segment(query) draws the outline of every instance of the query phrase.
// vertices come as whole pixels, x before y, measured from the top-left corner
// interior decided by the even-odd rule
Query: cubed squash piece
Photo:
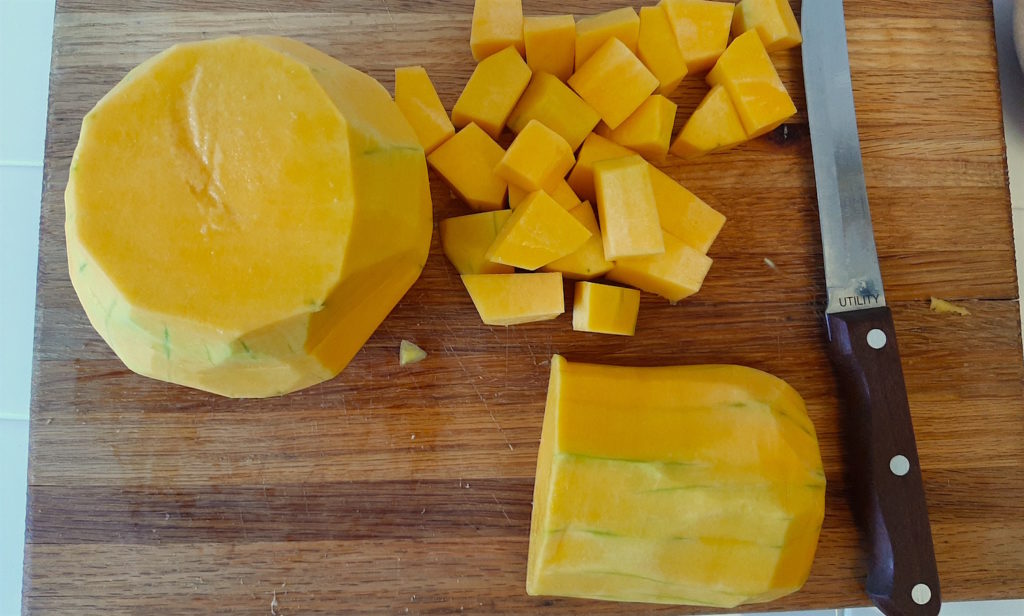
[[[431,81],[424,68],[419,65],[395,69],[395,102],[416,133],[418,139],[427,154],[435,149],[455,133],[454,127]]]
[[[750,30],[757,31],[767,51],[772,52],[787,49],[801,44],[802,38],[799,24],[796,19],[789,0],[741,0],[736,7],[732,29],[733,36],[736,37]]]
[[[662,4],[673,27],[680,50],[687,63],[690,74],[710,70],[727,46],[732,25],[735,5],[731,2],[723,2],[708,0],[662,0]]]
[[[575,66],[577,70],[610,38],[617,38],[627,46],[632,52],[636,54],[640,25],[640,20],[635,10],[629,6],[582,18],[576,24],[575,56]]]
[[[573,152],[569,145],[560,135],[537,120],[531,120],[519,133],[494,170],[495,174],[512,185],[532,191],[540,190],[563,179],[575,163]]]
[[[597,162],[594,167],[595,185],[606,259],[614,261],[627,257],[649,256],[664,253],[665,247],[647,161],[637,154],[628,157]]]
[[[671,146],[670,151],[675,155],[685,159],[692,159],[713,152],[729,149],[746,141],[747,135],[740,117],[732,100],[725,88],[719,85],[712,88],[688,120]]]
[[[616,128],[638,108],[659,86],[658,80],[644,65],[628,47],[617,38],[611,38],[590,57],[587,61],[570,79],[568,83],[600,116],[609,127]]]
[[[513,273],[514,267],[490,262],[485,256],[487,251],[493,243],[502,228],[512,214],[511,210],[504,209],[445,219],[440,222],[440,236],[443,252],[455,268],[461,274],[490,274]]]
[[[572,15],[528,17],[524,18],[523,33],[525,44],[527,62],[534,74],[543,72],[548,73],[563,81],[568,79],[574,71],[576,32],[576,22]]]
[[[505,181],[494,175],[493,170],[504,156],[504,149],[492,139],[475,123],[471,123],[432,152],[428,157],[428,162],[442,177],[459,197],[475,210],[484,211],[503,209],[507,185]]]
[[[568,211],[573,209],[580,204],[580,200],[572,189],[565,180],[560,178],[558,181],[546,187],[544,191],[561,206]],[[510,208],[514,209],[531,194],[531,192],[513,185],[509,185],[509,204]]]
[[[568,178],[568,184],[581,199],[596,203],[596,194],[594,187],[593,165],[600,161],[631,156],[634,152],[596,133],[591,133],[586,139],[580,149],[576,164]]]
[[[624,601],[733,607],[739,604],[773,600],[800,589],[810,572],[824,515],[826,482],[816,433],[801,396],[784,381],[763,372],[739,366],[619,367],[572,363],[555,354],[552,359],[533,498],[526,587],[529,595],[557,595]]]
[[[650,172],[660,223],[663,230],[702,253],[706,254],[724,226],[726,217],[699,198],[662,171],[652,165]]]
[[[734,104],[749,138],[754,138],[772,130],[796,113],[796,108],[777,72],[756,30],[751,30],[735,38],[707,76],[707,83],[712,86],[724,86]]]
[[[651,96],[625,121],[617,128],[613,130],[602,124],[599,128],[599,134],[642,155],[649,160],[656,161],[664,160],[668,152],[677,108],[676,104],[661,94],[656,94]]]
[[[659,295],[673,302],[677,302],[698,292],[712,264],[712,260],[701,252],[669,234],[664,232],[665,253],[658,255],[643,257],[624,258],[616,261],[615,267],[605,275],[610,280],[632,286],[645,291]]]
[[[498,138],[511,113],[530,81],[532,73],[526,63],[513,48],[509,47],[486,58],[477,65],[466,86],[452,110],[452,121],[456,127],[461,128],[472,122],[476,123],[494,139]]]
[[[572,253],[581,247],[591,236],[591,232],[581,223],[543,191],[536,191],[526,198],[513,212],[486,253],[486,258],[490,261],[532,271]]]
[[[542,271],[561,272],[566,279],[589,280],[602,276],[614,267],[613,263],[605,259],[602,237],[593,207],[589,202],[583,202],[568,212],[588,229],[592,234],[584,245],[571,254],[550,263],[542,268]]]
[[[552,74],[540,72],[534,74],[532,80],[510,116],[508,126],[513,132],[518,133],[532,120],[537,120],[560,135],[569,144],[574,153],[599,122],[601,118],[596,111],[559,79]]]
[[[562,278],[560,273],[526,273],[526,274],[463,275],[462,279],[483,322],[488,325],[506,326],[553,319],[564,313],[564,300]]]
[[[575,286],[572,323],[574,331],[631,336],[635,334],[640,302],[640,294],[639,290],[583,281],[579,281]]]
[[[523,38],[523,18],[521,0],[475,0],[470,39],[470,44],[473,57],[478,62],[510,46],[515,48],[519,54],[526,54]]]
[[[640,28],[637,49],[639,58],[660,81],[659,93],[667,96],[674,92],[688,72],[687,63],[681,52],[672,26],[663,5],[640,8]]]

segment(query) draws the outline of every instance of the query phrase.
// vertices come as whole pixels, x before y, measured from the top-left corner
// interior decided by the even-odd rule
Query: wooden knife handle
[[[827,315],[834,364],[846,399],[844,418],[848,466],[854,492],[854,510],[868,542],[868,572],[865,590],[875,604],[886,616],[936,616],[940,608],[940,587],[915,439],[892,315],[888,308],[881,307],[844,313]]]

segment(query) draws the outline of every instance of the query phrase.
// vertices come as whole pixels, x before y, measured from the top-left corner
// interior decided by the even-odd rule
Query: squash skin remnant
[[[295,391],[333,377],[343,369],[420,274],[430,245],[432,214],[424,152],[413,131],[385,89],[372,78],[302,43],[278,37],[233,37],[173,46],[134,69],[86,115],[65,196],[69,274],[91,324],[129,368],[140,374],[231,397],[264,397]]]

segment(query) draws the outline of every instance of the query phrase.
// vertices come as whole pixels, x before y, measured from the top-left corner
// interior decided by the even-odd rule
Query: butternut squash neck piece
[[[479,62],[509,46],[513,47],[521,55],[526,54],[523,36],[523,17],[521,0],[476,0],[474,4],[470,40],[471,51],[475,60]]]
[[[424,266],[431,236],[432,214],[424,154],[415,133],[383,87],[371,78],[297,41],[274,37],[218,39],[175,46],[144,62],[109,92],[85,117],[65,196],[67,246],[71,279],[91,323],[129,368],[144,375],[232,397],[263,397],[290,392],[326,380],[341,371],[416,279]]]
[[[763,372],[739,366],[692,366],[645,368],[603,366],[569,362],[557,355],[553,356],[534,490],[526,585],[529,595],[555,595],[608,600],[727,607],[773,600],[798,590],[808,578],[824,516],[825,480],[817,438],[800,395],[783,381]]]

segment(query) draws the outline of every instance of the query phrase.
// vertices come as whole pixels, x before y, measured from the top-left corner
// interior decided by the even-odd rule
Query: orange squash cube
[[[639,290],[589,282],[582,281],[575,284],[572,322],[574,331],[631,336],[635,334],[641,298]]]
[[[699,198],[669,176],[652,165],[650,171],[652,184],[661,227],[666,232],[702,253],[706,254],[724,226],[726,217]]]
[[[659,295],[673,302],[677,302],[698,292],[703,284],[713,260],[670,234],[664,233],[665,250],[663,254],[644,257],[624,258],[616,261],[615,267],[605,275],[610,280],[632,286],[645,291]]]
[[[675,103],[662,95],[656,94],[651,96],[625,121],[617,128],[613,130],[602,124],[598,130],[599,134],[652,160],[659,161],[664,159],[668,153],[677,107]]]
[[[560,135],[575,153],[584,140],[598,124],[600,117],[597,112],[558,78],[549,73],[539,72],[534,74],[529,85],[514,109],[508,121],[508,127],[517,134],[532,120],[537,120]]]
[[[732,2],[723,2],[708,0],[662,0],[662,4],[673,27],[680,50],[687,63],[689,73],[704,72],[712,67],[728,45],[735,6]]]
[[[523,37],[523,18],[521,0],[475,0],[470,39],[470,44],[473,57],[478,62],[510,46],[514,47],[521,55],[525,53]]]
[[[636,153],[596,133],[592,133],[586,139],[580,149],[576,164],[568,178],[568,183],[572,190],[584,201],[596,202],[593,167],[596,162],[630,156]]]
[[[589,280],[602,276],[614,267],[613,263],[605,259],[602,236],[592,205],[588,202],[584,202],[568,211],[571,215],[588,229],[592,234],[584,245],[572,253],[548,264],[541,269],[544,271],[561,272],[566,279]]]
[[[627,46],[632,52],[636,54],[640,25],[640,20],[635,10],[629,6],[595,15],[581,18],[576,25],[575,56],[575,66],[577,70],[610,38],[617,38]]]
[[[613,37],[600,47],[570,79],[568,83],[601,117],[610,128],[615,129],[639,107],[659,86],[658,80],[625,44]]]
[[[503,226],[512,214],[510,210],[503,210],[492,211],[445,219],[440,222],[440,236],[443,252],[455,268],[461,274],[490,274],[513,273],[514,267],[490,262],[485,255]]]
[[[594,171],[599,214],[606,259],[613,261],[626,257],[648,256],[663,253],[665,248],[649,170],[650,165],[639,154],[624,158],[602,161],[595,164]]]
[[[418,139],[427,154],[431,152],[455,133],[454,127],[431,81],[424,68],[420,66],[398,67],[395,72],[395,102],[416,133]]]
[[[639,58],[660,81],[659,93],[667,96],[673,93],[688,72],[687,63],[680,49],[673,29],[663,5],[640,8],[640,27],[637,49]]]
[[[536,191],[519,205],[505,224],[486,253],[486,257],[489,261],[533,271],[578,250],[591,236],[591,232],[543,191]]]
[[[471,123],[432,152],[426,159],[450,186],[455,193],[472,208],[481,211],[497,210],[503,208],[507,186],[506,182],[494,175],[493,170],[503,157],[505,153],[504,149],[492,139],[475,123]]]
[[[548,186],[543,189],[554,201],[568,211],[574,209],[581,201],[565,180],[560,178],[558,181]],[[511,209],[514,209],[531,194],[531,191],[509,184],[509,205]]]
[[[772,130],[797,113],[796,108],[777,72],[756,30],[750,30],[735,39],[705,78],[710,86],[724,86],[736,108],[748,137],[754,138]]]
[[[523,33],[525,44],[527,64],[535,74],[542,72],[551,74],[563,81],[568,79],[574,71],[575,64],[576,22],[572,15],[525,17],[523,25]]]
[[[740,117],[730,96],[723,86],[714,86],[688,120],[671,146],[670,151],[677,156],[686,159],[692,159],[713,152],[729,149],[746,141],[747,135]]]
[[[750,30],[757,31],[767,51],[772,52],[787,49],[801,44],[802,38],[800,27],[788,0],[741,0],[736,7],[732,29],[733,36],[736,37]]]
[[[463,275],[462,280],[483,322],[488,325],[507,326],[553,319],[564,313],[564,300],[562,276],[558,273],[529,273],[522,274]]]
[[[531,120],[518,135],[494,170],[495,174],[509,183],[532,192],[553,185],[564,178],[576,161],[569,145],[560,135],[536,120]]]
[[[509,47],[486,58],[477,65],[466,86],[452,110],[452,121],[457,128],[461,128],[472,122],[476,123],[494,139],[498,138],[516,104],[530,82],[532,73],[526,63],[513,47]]]

